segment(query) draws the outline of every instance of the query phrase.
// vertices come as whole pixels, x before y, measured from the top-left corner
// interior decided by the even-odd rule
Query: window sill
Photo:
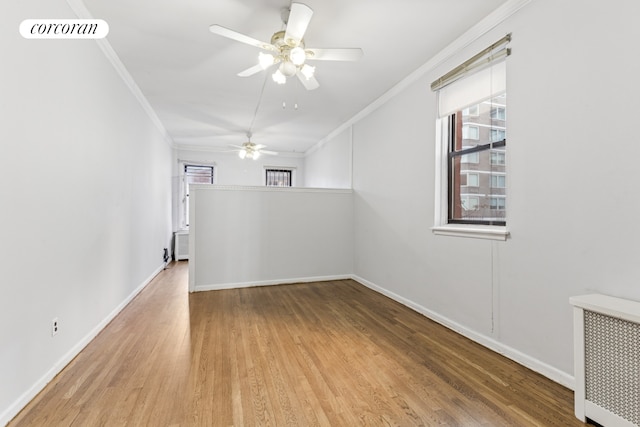
[[[506,241],[510,234],[506,227],[498,226],[466,225],[458,224],[448,224],[450,225],[436,226],[432,227],[432,232],[436,235],[450,236],[482,239],[502,241]]]

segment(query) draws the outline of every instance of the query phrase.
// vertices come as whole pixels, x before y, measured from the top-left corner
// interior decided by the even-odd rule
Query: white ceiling
[[[290,5],[289,0],[83,0],[92,17],[107,20],[110,30],[107,39],[150,103],[178,147],[195,147],[214,150],[227,150],[229,145],[245,142],[248,129],[253,133],[252,141],[279,152],[304,152],[352,117],[501,5],[507,0],[299,0],[312,8],[314,13],[304,38],[307,47],[320,48],[359,47],[364,50],[364,57],[357,62],[315,61],[316,75],[321,87],[313,91],[306,91],[297,79],[291,79],[284,85],[277,85],[270,77],[272,70],[243,78],[235,74],[256,64],[259,49],[210,33],[209,25],[218,24],[267,42],[273,33],[282,29],[281,9]]]

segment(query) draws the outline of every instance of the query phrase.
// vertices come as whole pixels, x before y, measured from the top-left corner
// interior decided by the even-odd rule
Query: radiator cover
[[[578,418],[584,421],[588,418],[605,426],[640,426],[640,303],[601,295],[588,295],[572,298],[571,302],[574,306],[574,325],[575,371],[576,382],[575,393],[575,411]]]
[[[187,260],[189,257],[189,231],[179,231],[174,233],[174,254],[175,260]]]

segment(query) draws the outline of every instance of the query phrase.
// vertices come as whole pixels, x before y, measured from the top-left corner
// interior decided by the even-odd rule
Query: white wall
[[[594,292],[640,300],[637,242],[640,238],[637,216],[640,200],[635,196],[637,160],[640,148],[632,128],[638,116],[640,62],[635,55],[640,34],[636,19],[640,14],[640,3],[632,0],[569,2],[533,0],[529,5],[423,77],[367,117],[353,125],[353,173],[355,234],[354,273],[364,282],[571,387],[573,378],[571,296]],[[513,55],[507,60],[509,109],[508,152],[508,227],[512,237],[505,242],[432,235],[434,208],[435,95],[429,89],[430,82],[508,32],[513,32]]]
[[[0,120],[2,124],[2,153],[0,157],[0,222],[4,225],[0,256],[2,271],[0,290],[0,424],[4,425],[78,352],[125,302],[162,267],[162,250],[169,245],[171,233],[171,150],[161,131],[155,126],[94,40],[26,40],[19,35],[18,26],[23,19],[44,17],[67,18],[76,17],[64,0],[51,0],[44,2],[9,2],[4,4],[0,16],[0,48],[3,64],[0,71]],[[60,329],[55,337],[51,337],[51,321],[58,317]]]
[[[304,167],[305,185],[308,187],[323,188],[351,188],[352,182],[351,176],[352,162],[351,128],[349,127],[337,135],[329,139],[324,143],[313,148],[305,157]]]
[[[246,159],[240,159],[236,153],[222,153],[211,151],[203,151],[178,149],[176,154],[177,160],[200,161],[216,165],[216,184],[225,185],[259,186],[264,185],[264,173],[265,167],[280,167],[295,168],[295,186],[300,187],[305,186],[304,179],[304,159],[301,157],[288,157],[284,155],[270,156],[272,155],[263,155],[258,160]],[[179,177],[178,161],[176,161],[174,175]]]
[[[258,160],[246,159],[240,159],[236,152],[224,153],[210,151],[177,149],[173,164],[172,192],[173,208],[173,231],[182,228],[180,223],[182,204],[181,189],[183,173],[180,169],[181,162],[206,164],[214,166],[215,184],[222,185],[255,186],[264,186],[265,167],[276,168],[282,167],[293,169],[293,185],[297,187],[305,187],[304,160],[302,156],[290,157],[286,155],[263,155]]]
[[[222,187],[203,185],[192,185],[190,192],[190,289],[195,291],[237,287],[333,279],[337,277],[349,277],[353,269],[353,211],[352,194],[350,190],[327,190],[294,188],[238,187]]]

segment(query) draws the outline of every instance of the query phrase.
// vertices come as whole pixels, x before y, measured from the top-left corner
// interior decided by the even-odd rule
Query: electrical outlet
[[[58,333],[59,325],[58,318],[53,318],[55,319],[52,319],[51,329],[51,333],[52,337],[56,335]]]

